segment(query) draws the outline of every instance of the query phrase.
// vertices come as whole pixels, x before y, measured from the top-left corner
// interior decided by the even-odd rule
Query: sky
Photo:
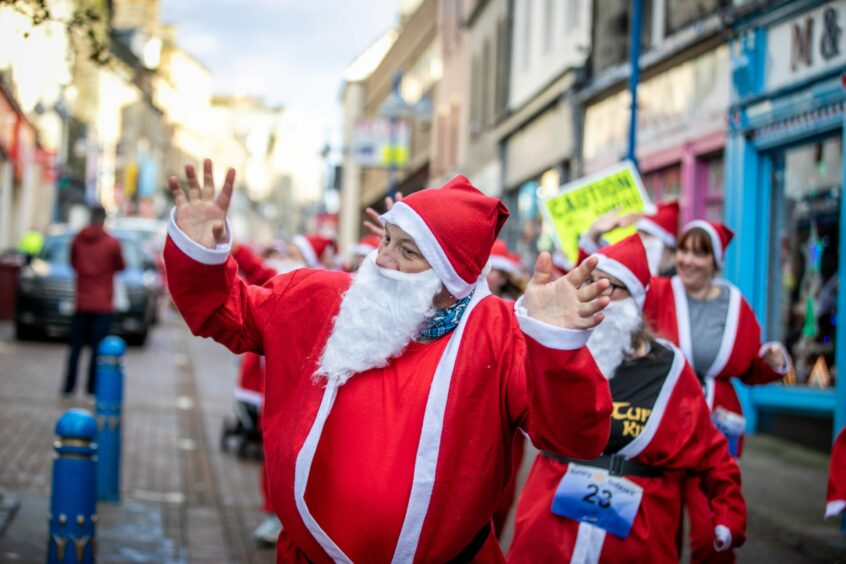
[[[307,124],[314,138],[307,142],[321,145],[328,141],[337,143],[341,117],[339,97],[344,70],[364,49],[395,24],[398,18],[397,0],[160,0],[160,21],[178,25],[177,43],[213,71],[216,94],[245,94],[259,97],[272,104],[282,104],[288,112]]]

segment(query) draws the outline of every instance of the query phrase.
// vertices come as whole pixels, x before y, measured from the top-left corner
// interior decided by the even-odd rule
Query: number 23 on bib
[[[570,463],[567,471],[561,480],[556,490],[551,509],[554,514],[580,522],[584,522],[597,526],[622,539],[628,536],[641,502],[643,491],[640,486],[623,477],[609,475],[608,470]]]

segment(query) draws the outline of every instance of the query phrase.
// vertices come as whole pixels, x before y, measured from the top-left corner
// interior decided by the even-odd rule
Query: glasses
[[[627,294],[629,293],[627,287],[623,285],[614,283],[612,280],[606,277],[594,277],[590,276],[586,278],[585,283],[586,286],[592,284],[601,280],[607,280],[610,286],[604,290],[599,296],[604,296],[613,297],[615,292],[619,290]]]

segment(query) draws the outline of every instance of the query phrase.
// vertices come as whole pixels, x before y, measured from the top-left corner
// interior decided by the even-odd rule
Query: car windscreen
[[[39,257],[44,261],[56,264],[69,264],[70,246],[73,236],[72,234],[61,234],[47,237]],[[121,248],[124,260],[127,268],[134,268],[138,269],[143,268],[142,254],[137,244],[131,239],[120,237]]]

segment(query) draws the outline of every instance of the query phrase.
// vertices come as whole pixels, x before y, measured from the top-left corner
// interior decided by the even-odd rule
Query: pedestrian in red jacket
[[[100,206],[94,206],[90,213],[90,225],[79,232],[72,242],[70,252],[70,263],[76,274],[76,306],[70,328],[70,349],[63,392],[65,396],[72,394],[75,388],[79,356],[84,345],[91,346],[91,356],[86,390],[89,395],[95,392],[97,352],[100,342],[107,336],[111,322],[113,309],[114,277],[116,273],[124,269],[125,265],[119,242],[104,230],[106,211]]]

